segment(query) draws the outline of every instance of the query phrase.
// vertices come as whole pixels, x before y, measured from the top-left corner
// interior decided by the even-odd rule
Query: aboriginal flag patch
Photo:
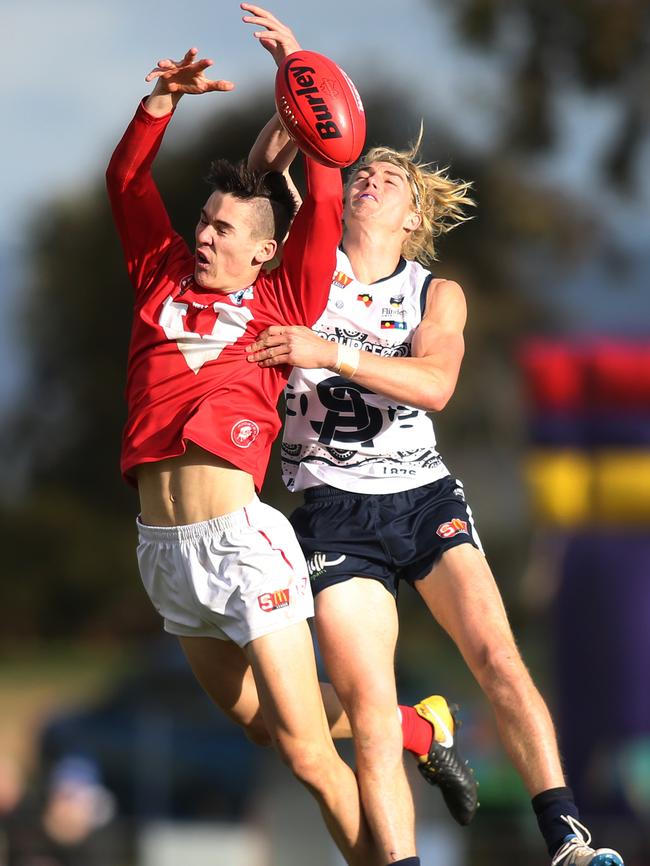
[[[407,323],[404,321],[386,320],[381,320],[381,329],[390,329],[407,330]]]

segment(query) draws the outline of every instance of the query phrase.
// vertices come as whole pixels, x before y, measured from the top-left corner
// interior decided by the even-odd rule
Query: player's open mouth
[[[369,200],[376,202],[377,202],[377,198],[372,194],[368,193],[362,193],[357,196],[356,200],[358,201]]]
[[[196,260],[197,266],[206,266],[210,263],[208,257],[197,249],[196,252]]]

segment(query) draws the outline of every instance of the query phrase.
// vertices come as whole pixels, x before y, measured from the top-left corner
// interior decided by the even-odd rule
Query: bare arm
[[[302,198],[291,177],[289,169],[298,151],[297,147],[286,131],[276,112],[260,132],[248,155],[248,163],[249,167],[263,171],[277,171],[282,173],[285,177],[290,190],[297,202],[299,207],[302,203]]]
[[[412,356],[407,358],[390,358],[361,351],[354,381],[384,396],[427,411],[440,411],[446,404],[455,390],[464,351],[463,332],[466,320],[466,302],[461,288],[457,283],[446,280],[433,280],[429,288],[425,314],[414,335],[412,347]],[[324,368],[337,372],[338,344],[322,339],[307,328],[298,326],[270,326],[249,349],[248,360],[266,366],[285,364],[307,368]]]
[[[276,112],[260,132],[249,153],[248,162],[249,167],[264,171],[276,171],[284,174],[290,189],[300,207],[302,199],[289,173],[289,169],[297,153],[297,148],[280,121]],[[242,8],[252,13],[243,17],[244,22],[266,27],[265,31],[258,31],[253,34],[272,55],[278,66],[287,55],[300,50],[300,45],[290,28],[265,9],[248,3],[241,3]]]
[[[217,90],[231,90],[232,82],[207,80],[203,71],[211,64],[211,60],[196,60],[196,49],[191,48],[181,61],[163,60],[146,77],[147,81],[157,80],[153,93],[139,105],[134,117],[112,155],[106,174],[107,186],[115,223],[120,236],[130,277],[137,292],[145,289],[162,251],[172,243],[176,237],[163,202],[151,174],[151,168],[175,106],[183,93],[202,93]]]

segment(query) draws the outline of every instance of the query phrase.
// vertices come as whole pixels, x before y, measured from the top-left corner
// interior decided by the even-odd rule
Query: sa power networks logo
[[[241,448],[248,448],[255,440],[259,434],[259,427],[254,421],[247,419],[242,419],[235,423],[231,430],[231,439],[234,445]]]
[[[290,588],[278,590],[272,592],[268,592],[258,596],[258,603],[260,608],[265,612],[271,612],[277,609],[285,608],[290,605]]]
[[[458,518],[453,518],[452,520],[444,523],[439,526],[436,531],[437,535],[443,538],[450,538],[460,533],[464,533],[469,534],[467,522]]]

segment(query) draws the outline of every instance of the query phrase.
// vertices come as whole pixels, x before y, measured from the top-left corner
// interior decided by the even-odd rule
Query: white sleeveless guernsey
[[[282,447],[283,480],[290,490],[300,490],[323,484],[358,493],[388,493],[411,489],[437,480],[449,474],[438,453],[432,421],[424,411],[381,396],[360,385],[327,370],[294,368],[285,390],[286,414]],[[323,338],[385,356],[404,357],[410,355],[413,333],[421,320],[425,294],[431,275],[418,263],[402,259],[391,276],[370,285],[362,284],[355,278],[348,257],[339,249],[327,308],[312,329]]]

